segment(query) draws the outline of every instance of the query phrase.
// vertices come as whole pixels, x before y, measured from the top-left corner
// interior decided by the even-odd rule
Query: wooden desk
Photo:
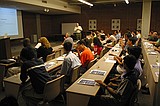
[[[5,92],[6,96],[12,96],[16,98],[17,98],[19,90],[20,84],[21,86],[20,74],[19,72],[19,74],[11,76],[11,77],[6,78],[2,81],[4,81],[5,88]],[[50,64],[48,63],[52,62],[56,63],[54,64],[48,68],[46,69],[49,73],[57,69],[58,68],[60,68],[63,62],[64,61],[58,61],[55,59],[48,61],[44,64]]]
[[[114,64],[115,63],[111,63],[105,62],[105,60],[109,55],[109,53],[113,53],[113,54],[120,55],[120,54],[122,50],[120,48],[116,48],[114,47],[113,49],[117,49],[119,51],[115,51],[113,52],[112,49],[104,55],[100,60],[96,63],[76,81],[66,90],[67,94],[67,106],[87,106],[88,103],[91,96],[95,96],[97,93],[100,87],[101,86],[94,85],[96,86],[92,86],[82,85],[78,84],[78,83],[81,79],[82,78],[98,80],[100,80],[104,81],[108,75]],[[106,74],[104,76],[98,75],[90,74],[90,71],[93,69],[97,69],[101,70],[106,71]]]
[[[147,41],[146,40],[142,40],[142,49],[143,57],[145,62],[143,70],[144,70],[144,74],[146,75],[148,84],[149,86],[150,95],[152,100],[151,99],[153,106],[158,106],[158,103],[157,105],[159,97],[157,95],[157,91],[159,91],[160,89],[158,86],[158,78],[155,73],[160,71],[159,70],[158,68],[152,68],[151,66],[152,64],[156,64],[156,59],[158,54],[158,60],[160,63],[160,55],[157,51],[157,55],[150,55],[149,56],[148,51],[154,51],[154,49],[152,48],[147,48],[147,43],[146,43]]]
[[[8,68],[9,67],[15,64],[15,62],[11,62],[13,63],[3,64],[5,63],[0,63],[0,91],[2,91],[3,87],[3,79],[6,73],[6,71]]]

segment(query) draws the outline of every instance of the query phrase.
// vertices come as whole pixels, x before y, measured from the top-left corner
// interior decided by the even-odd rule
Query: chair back
[[[97,61],[97,58],[95,58],[95,59],[89,62],[87,66],[87,70],[93,66]]]
[[[102,58],[110,49],[106,47],[104,47],[101,52],[99,58]]]
[[[46,61],[47,61],[51,60],[55,58],[55,53],[53,53],[48,55],[47,54]]]
[[[57,58],[62,55],[61,53],[61,49],[59,49],[55,51],[55,58]]]
[[[49,102],[53,100],[61,93],[61,88],[62,90],[61,85],[61,80],[63,79],[64,75],[61,75],[61,76],[57,78],[47,82],[44,88],[43,96],[44,94],[43,98],[43,102]]]
[[[79,71],[80,66],[75,66],[77,67],[73,68],[71,72],[70,83],[71,84],[79,78],[80,74],[80,69]]]
[[[141,87],[141,80],[139,78],[137,81],[137,86],[134,91],[131,97],[129,102],[129,106],[134,106],[134,104],[138,102],[138,92],[140,91]]]

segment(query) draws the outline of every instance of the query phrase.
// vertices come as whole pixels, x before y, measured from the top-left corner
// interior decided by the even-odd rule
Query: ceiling
[[[125,0],[84,0],[87,1],[93,4],[104,4],[113,3],[117,3],[124,2],[125,4]],[[69,4],[77,4],[82,5],[82,3],[81,3],[77,0],[62,0],[64,1],[68,1]],[[129,2],[141,2],[144,0],[129,0]]]
[[[27,11],[43,14],[66,14],[81,13],[81,11],[80,6],[82,5],[86,5],[81,3],[77,0],[0,0],[0,7],[15,8],[19,10]],[[124,0],[85,0],[87,1],[94,4],[94,5],[101,4],[118,3],[122,3],[124,2],[125,4]],[[144,0],[129,0],[129,2],[141,2]],[[49,9],[49,12],[44,12],[45,7],[46,8]],[[43,3],[43,1],[47,2],[48,3]],[[34,2],[36,3],[33,3]]]

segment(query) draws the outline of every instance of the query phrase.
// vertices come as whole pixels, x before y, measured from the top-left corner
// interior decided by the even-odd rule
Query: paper
[[[159,72],[155,72],[157,78],[158,76],[159,78]]]
[[[105,61],[105,62],[116,63],[116,60],[114,60],[114,56],[108,56],[108,57]]]
[[[93,86],[97,83],[93,80],[91,79],[87,79],[83,78],[77,83],[79,84],[86,85]]]
[[[106,73],[106,71],[99,70],[97,69],[93,69],[95,70],[91,70],[90,73],[90,74],[101,75],[105,75]]]
[[[158,64],[152,64],[151,67],[154,68],[160,68],[160,63],[156,63]]]
[[[39,43],[34,47],[37,49],[43,44]]]
[[[56,63],[54,62],[50,62],[45,64],[45,68],[47,69],[51,67]]]
[[[55,59],[58,61],[63,61],[65,57],[63,56],[61,56]]]
[[[148,52],[148,55],[156,55],[158,53],[154,52]]]

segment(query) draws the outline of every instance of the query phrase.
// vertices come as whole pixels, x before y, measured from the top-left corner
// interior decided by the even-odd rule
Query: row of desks
[[[149,86],[149,88],[151,99],[153,106],[158,106],[159,99],[160,95],[158,95],[159,90],[160,92],[160,87],[158,87],[159,82],[158,80],[160,68],[155,68],[150,65],[156,65],[158,60],[159,65],[160,63],[160,55],[159,53],[154,51],[153,45],[151,45],[148,41],[143,39],[142,42],[142,50],[144,61],[145,62],[143,70],[144,70],[144,74],[146,75],[148,84]]]
[[[122,50],[121,49],[119,46],[119,44],[118,44],[108,52],[96,63],[76,81],[66,90],[67,94],[67,106],[87,106],[89,100],[91,96],[95,96],[97,93],[100,87],[101,86],[94,85],[96,86],[90,86],[78,84],[79,81],[83,78],[87,79],[100,80],[104,81],[108,75],[114,64],[114,63],[107,62],[105,61],[109,56],[110,58],[109,54],[111,53],[119,56]],[[96,69],[106,71],[106,73],[103,77],[103,75],[98,75],[90,74],[90,71]]]
[[[6,96],[12,96],[16,98],[17,98],[19,90],[20,85],[21,87],[20,73],[16,75],[14,75],[12,76],[4,79],[5,92]],[[52,72],[58,68],[60,68],[63,62],[64,61],[57,61],[56,58],[55,59],[45,62],[45,65],[49,65],[47,69],[46,67],[46,69],[49,73]]]

